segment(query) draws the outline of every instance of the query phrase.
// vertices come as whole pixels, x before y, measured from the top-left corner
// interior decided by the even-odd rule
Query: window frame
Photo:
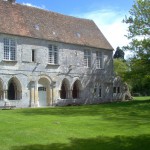
[[[120,87],[117,87],[117,92],[119,95],[120,91]]]
[[[32,49],[31,54],[31,60],[32,62],[36,62],[36,53],[35,49]]]
[[[117,87],[114,86],[113,89],[113,93],[116,94],[117,92]]]
[[[94,87],[94,97],[97,98],[102,98],[102,84],[98,83],[99,84],[95,84]]]
[[[17,43],[15,39],[11,38],[9,38],[5,37],[3,40],[3,55],[4,53],[3,57],[4,61],[16,61],[17,49]]]
[[[60,64],[58,63],[59,57],[59,49],[57,45],[53,44],[49,44],[48,47],[48,64],[56,65]]]
[[[113,94],[120,94],[121,93],[121,89],[120,86],[114,86],[113,89]]]
[[[96,51],[96,69],[103,69],[104,67],[104,57],[103,59],[104,55],[103,52],[99,51]]]
[[[84,52],[84,67],[89,68],[91,67],[92,61],[92,54],[91,50],[85,49]]]

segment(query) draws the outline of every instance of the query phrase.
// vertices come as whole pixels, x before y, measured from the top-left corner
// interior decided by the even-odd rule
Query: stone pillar
[[[35,91],[35,85],[33,81],[30,86],[30,107],[34,107],[35,105],[35,101],[34,100],[35,94],[34,89]]]
[[[50,86],[50,103],[52,107],[54,103],[54,97],[61,97],[59,96],[60,95],[59,93],[58,94],[55,88],[56,87],[56,82],[52,82]],[[59,94],[59,95],[58,95]]]
[[[4,99],[3,98],[3,92],[4,91],[0,90],[0,100]]]
[[[61,99],[61,90],[58,90],[58,99]]]
[[[53,89],[50,89],[50,94],[51,100],[50,101],[50,105],[53,106]]]
[[[70,99],[74,98],[72,96],[72,90],[68,90],[68,97],[66,98]]]
[[[57,97],[58,99],[60,97],[59,90],[55,89],[57,88],[52,88],[52,105],[53,105],[57,102],[55,101]]]
[[[54,102],[54,91],[52,87],[51,92],[51,106],[53,106]]]
[[[47,87],[47,92],[46,90],[47,96],[47,102],[48,106],[51,106],[51,102],[52,104],[51,99],[51,91],[50,87]]]
[[[5,90],[3,92],[3,99],[6,100],[8,99],[8,92],[9,91]]]
[[[34,98],[35,102],[35,106],[38,107],[39,106],[39,102],[38,89],[38,82],[36,80],[35,85]]]

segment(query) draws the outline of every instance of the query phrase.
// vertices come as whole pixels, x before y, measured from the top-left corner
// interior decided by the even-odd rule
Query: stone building
[[[77,103],[78,104],[91,104],[95,103],[108,102],[113,99],[113,58],[112,60],[113,49],[107,40],[92,20],[82,19],[64,15],[44,10],[15,3],[15,0],[0,0],[0,106],[3,106],[5,102],[9,102],[11,105],[15,105],[17,107],[36,107],[58,105],[65,105]]]
[[[121,78],[120,76],[115,76],[113,82],[113,100],[116,101],[122,101],[124,90],[124,83]]]

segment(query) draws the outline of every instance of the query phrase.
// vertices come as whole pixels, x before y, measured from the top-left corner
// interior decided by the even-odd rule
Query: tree
[[[125,80],[125,75],[128,70],[128,66],[126,62],[124,60],[120,59],[114,59],[114,71],[116,76],[119,76],[123,79],[121,80]]]
[[[128,30],[128,34],[127,37],[132,40],[131,44],[129,48],[132,50],[136,51],[137,53],[142,51],[140,50],[142,50],[146,51],[150,46],[149,44],[150,40],[149,36],[150,34],[150,1],[148,0],[136,0],[134,4],[132,9],[129,12],[130,16],[125,18],[125,20],[123,20],[124,23],[129,24]],[[141,41],[140,39],[141,37]]]
[[[124,54],[123,50],[120,49],[120,47],[117,47],[116,51],[114,55],[114,58],[117,58],[124,59]]]
[[[132,88],[132,92],[135,93],[139,93],[143,95],[150,95],[150,76],[148,70],[145,69],[146,65],[142,65],[142,60],[140,60],[135,57],[136,58],[132,58],[129,62],[129,70],[130,71],[126,72],[125,76],[126,82],[127,80],[129,84],[130,84]]]
[[[130,39],[131,39],[131,43],[127,46],[125,46],[125,49],[133,51],[134,56],[130,61],[130,71],[128,74],[128,78],[129,76],[134,90],[135,87],[142,88],[142,90],[147,90],[147,94],[150,94],[150,91],[146,89],[149,88],[150,90],[150,84],[146,84],[150,82],[150,0],[136,0],[132,8],[129,12],[130,16],[125,18],[123,21],[125,23],[129,25],[128,28],[128,33],[127,38]]]
[[[130,44],[131,45],[126,46],[125,48],[134,52],[134,55],[137,59],[142,60],[142,65],[144,65],[148,63],[150,63],[150,0],[137,0],[133,6],[133,7],[129,12],[130,16],[125,18],[123,21],[125,23],[129,25],[128,29],[128,33],[127,38],[132,40]],[[150,67],[149,68],[150,70]]]

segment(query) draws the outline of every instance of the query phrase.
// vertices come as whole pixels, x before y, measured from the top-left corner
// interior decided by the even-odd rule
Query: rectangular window
[[[91,52],[88,50],[84,50],[84,66],[87,67],[91,67]]]
[[[94,87],[94,97],[99,98],[103,97],[102,96],[102,88],[100,84],[96,84]]]
[[[32,62],[35,62],[35,51],[36,50],[32,49]]]
[[[102,95],[102,94],[101,91],[102,93],[101,86],[102,85],[99,85],[98,93],[98,97],[101,97]]]
[[[54,45],[49,45],[49,56],[48,63],[53,64],[58,64],[58,47]]]
[[[96,68],[99,69],[103,68],[103,56],[102,52],[97,51],[96,54]]]
[[[46,91],[46,87],[38,87],[38,91]]]
[[[117,93],[120,93],[120,87],[117,87]]]
[[[116,87],[113,88],[113,93],[116,93]]]
[[[97,95],[97,85],[95,85],[94,90],[94,97],[98,96]]]
[[[114,87],[113,89],[113,93],[120,93],[120,87]]]
[[[16,58],[16,41],[13,39],[4,38],[4,59],[7,60],[15,60]]]

